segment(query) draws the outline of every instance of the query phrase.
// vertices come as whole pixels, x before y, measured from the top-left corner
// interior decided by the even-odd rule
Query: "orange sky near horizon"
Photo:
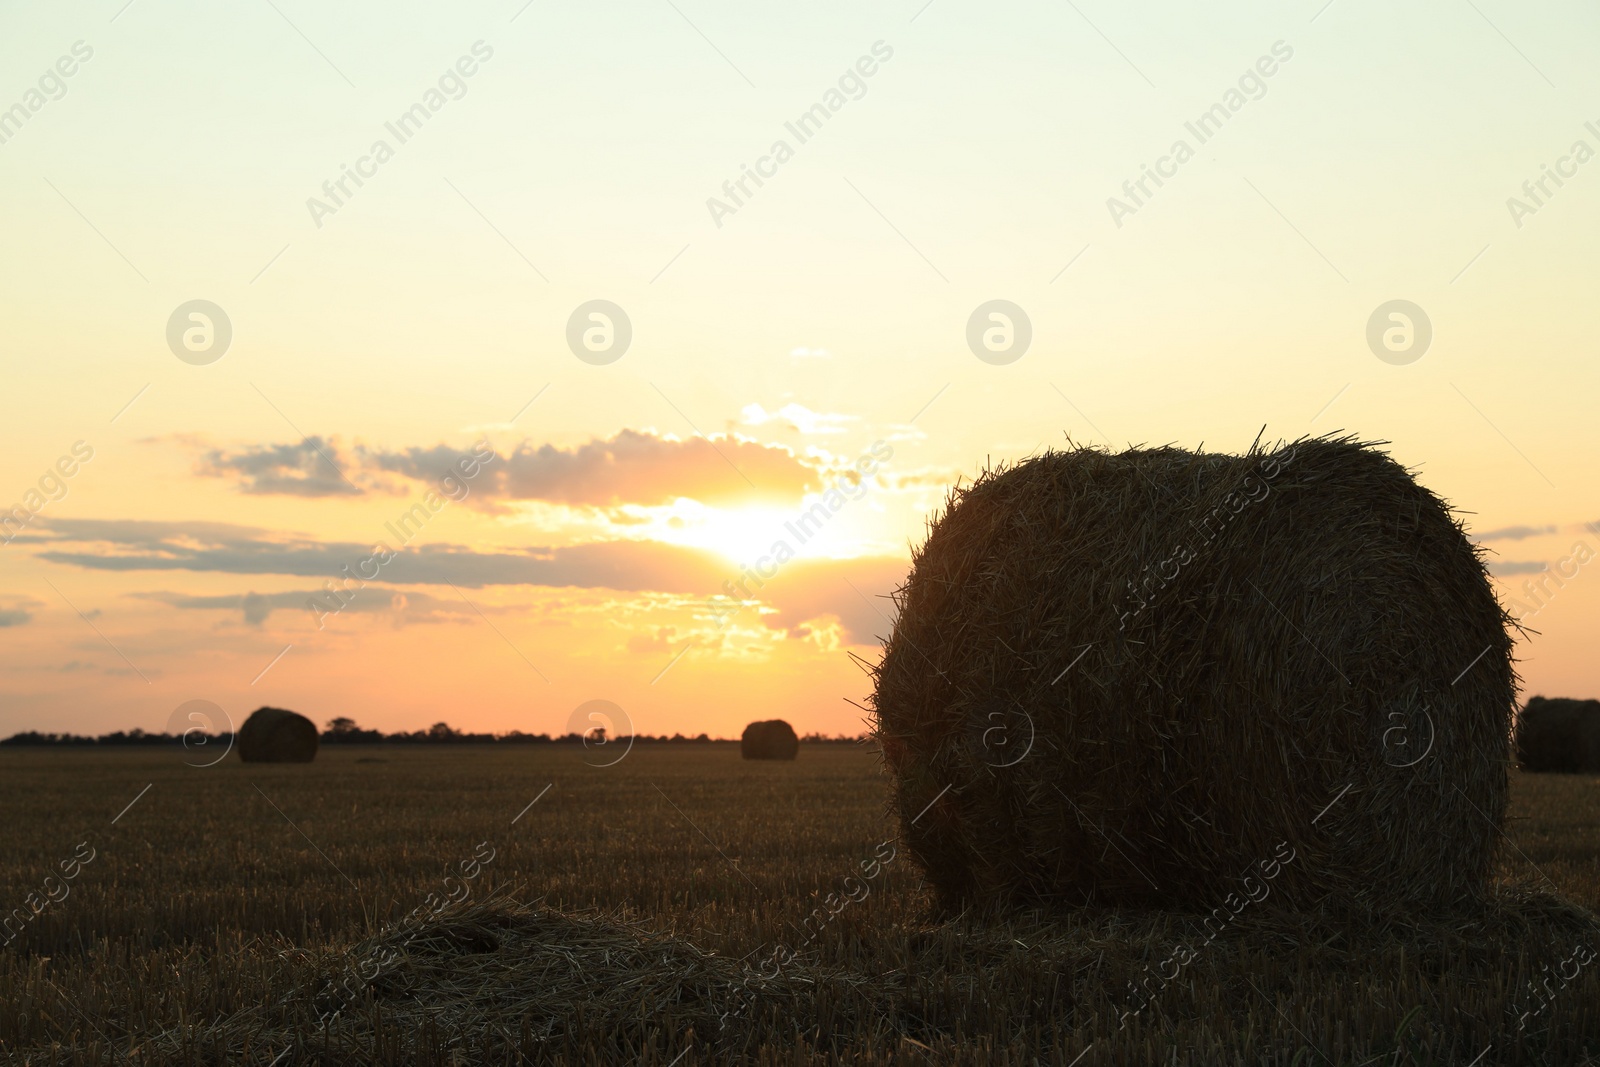
[[[1600,474],[1584,432],[1600,370],[1595,233],[1600,207],[1600,79],[1589,57],[1600,14],[1571,2],[1542,8],[1248,3],[1208,13],[1173,3],[979,10],[948,2],[779,9],[717,2],[577,10],[507,0],[450,10],[114,3],[0,12],[0,191],[12,207],[0,270],[6,418],[0,421],[0,506],[15,518],[0,544],[0,732],[165,729],[185,701],[212,700],[237,719],[264,703],[384,729],[565,732],[586,700],[612,700],[640,733],[736,735],[749,720],[782,716],[802,732],[857,733],[893,591],[950,487],[984,468],[1067,444],[1172,444],[1221,452],[1336,430],[1379,441],[1462,514],[1529,635],[1517,645],[1525,693],[1596,698]]]

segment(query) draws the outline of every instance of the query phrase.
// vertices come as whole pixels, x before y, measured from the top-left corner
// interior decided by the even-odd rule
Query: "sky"
[[[186,701],[210,700],[236,720],[263,703],[379,728],[551,732],[589,727],[587,701],[611,701],[615,732],[736,734],[748,720],[783,716],[803,732],[854,733],[910,555],[953,484],[1069,442],[1242,450],[1253,441],[1341,431],[1384,442],[1490,551],[1501,597],[1530,630],[1517,649],[1526,694],[1599,697],[1596,448],[1589,442],[1600,302],[1593,300],[1600,218],[1600,11],[1574,3],[1327,3],[979,5],[952,0],[788,5],[655,0],[594,5],[201,3],[100,1],[0,8],[0,196],[9,207],[0,272],[0,505],[14,521],[0,533],[0,732],[167,729]]]

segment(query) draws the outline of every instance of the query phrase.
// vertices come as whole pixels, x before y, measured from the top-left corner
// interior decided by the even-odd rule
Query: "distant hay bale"
[[[896,596],[900,613],[875,675],[876,736],[891,774],[902,836],[944,906],[1036,904],[1199,907],[1246,895],[1292,909],[1323,904],[1371,913],[1466,904],[1484,895],[1507,800],[1510,720],[1515,688],[1511,635],[1478,553],[1446,506],[1373,444],[1323,437],[1238,457],[1170,449],[1052,451],[953,492]]]
[[[297,713],[283,709],[263,707],[252,713],[239,730],[236,739],[241,760],[245,762],[312,762],[318,752],[319,734],[311,720]]]
[[[745,729],[741,738],[741,754],[743,759],[793,760],[797,758],[799,743],[798,738],[792,727],[783,719],[751,722]]]
[[[1535,772],[1600,772],[1600,701],[1535,696],[1528,700],[1517,719],[1515,739],[1519,761],[1524,770]]]

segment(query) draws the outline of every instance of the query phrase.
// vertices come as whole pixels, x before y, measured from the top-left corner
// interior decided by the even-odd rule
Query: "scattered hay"
[[[1529,699],[1517,718],[1515,739],[1519,762],[1524,770],[1536,772],[1600,772],[1600,701],[1536,696]]]
[[[434,920],[399,928],[339,953],[322,954],[301,970],[297,989],[271,1008],[250,1008],[191,1037],[192,1044],[226,1048],[242,1062],[246,1048],[293,1049],[292,1063],[447,1062],[453,1053],[468,1062],[546,1062],[565,1057],[586,1062],[600,1040],[608,1062],[669,1062],[690,1047],[697,1063],[752,1058],[773,1033],[792,1032],[794,1021],[826,1004],[863,1006],[874,1002],[873,977],[795,963],[776,973],[761,973],[748,961],[726,958],[637,922],[591,915],[573,915],[497,897],[450,910]],[[352,997],[334,993],[351,975],[351,960],[395,959]],[[304,953],[288,952],[282,958],[309,961]]]
[[[308,718],[288,710],[268,707],[262,707],[252,713],[235,736],[240,757],[243,762],[313,762],[318,750],[319,736],[315,726]]]
[[[1000,1063],[1011,1040],[1048,1063],[1168,1062],[1164,1041],[1180,1021],[1215,1020],[1183,1063],[1257,1061],[1287,1064],[1304,1039],[1333,1062],[1367,1062],[1401,1048],[1424,1051],[1402,1062],[1467,1062],[1492,1043],[1498,1052],[1486,1062],[1528,1062],[1517,1047],[1560,1053],[1573,1064],[1600,1024],[1600,966],[1588,966],[1547,996],[1540,984],[1577,945],[1600,946],[1600,919],[1527,887],[1505,887],[1468,914],[1353,925],[1325,912],[1253,912],[1215,937],[1201,918],[1168,912],[1017,913],[996,922],[965,915],[940,926],[884,930],[883,956],[862,972],[800,957],[775,972],[708,951],[640,924],[596,915],[572,915],[498,898],[466,905],[425,924],[399,929],[336,954],[278,953],[294,969],[294,988],[273,1004],[249,1006],[216,1022],[197,1022],[140,1044],[149,1063],[183,1050],[205,1050],[203,1062],[291,1062],[303,1064],[594,1062],[694,1063],[891,1062],[881,1052],[901,1045],[938,1052],[928,1062],[954,1062],[960,1054]],[[383,953],[398,959],[351,1000],[326,996],[353,960]],[[1175,981],[1161,980],[1179,947],[1193,957]],[[1302,1023],[1284,1025],[1276,1002],[1286,996]]]
[[[786,721],[779,719],[751,722],[745,729],[741,738],[741,756],[745,759],[792,760],[797,758],[799,743],[796,733]]]
[[[1479,555],[1445,505],[1381,450],[1352,439],[1317,438],[1238,456],[1161,449],[1050,452],[953,492],[897,596],[900,614],[875,676],[876,734],[891,772],[902,835],[946,907],[1055,903],[1201,908],[1247,896],[1294,908],[1335,905],[1370,914],[1457,905],[1483,899],[1507,800],[1508,740],[1515,682],[1507,624]]]

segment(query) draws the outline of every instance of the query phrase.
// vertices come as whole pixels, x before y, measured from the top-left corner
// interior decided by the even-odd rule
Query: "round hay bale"
[[[784,720],[777,719],[749,723],[741,736],[741,756],[745,759],[793,760],[797,757],[799,745],[798,737],[792,727]]]
[[[1518,716],[1515,740],[1519,761],[1524,770],[1534,772],[1600,772],[1600,701],[1536,696],[1529,699]]]
[[[312,762],[317,754],[320,735],[311,720],[297,713],[285,709],[262,707],[251,714],[238,731],[236,741],[241,760],[245,762]]]
[[[1236,456],[1163,449],[1052,451],[952,492],[896,597],[900,613],[875,674],[875,734],[890,772],[902,837],[945,907],[1038,904],[1199,907],[1247,897],[1285,907],[1346,906],[1367,912],[1450,906],[1484,895],[1507,799],[1510,720],[1516,682],[1507,623],[1479,555],[1445,505],[1373,444],[1320,437]]]

